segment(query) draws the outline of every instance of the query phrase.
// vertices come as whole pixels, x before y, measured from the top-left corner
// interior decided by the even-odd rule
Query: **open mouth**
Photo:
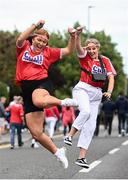
[[[36,48],[39,52],[40,51],[43,49],[43,46],[39,45],[37,45]]]
[[[89,53],[91,57],[94,57],[95,55],[95,53]]]
[[[37,46],[38,49],[42,49],[44,47],[41,45],[37,45]]]

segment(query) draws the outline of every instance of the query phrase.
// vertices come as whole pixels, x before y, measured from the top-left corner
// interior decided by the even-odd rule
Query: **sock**
[[[61,106],[63,106],[65,101],[66,100],[61,100]]]
[[[59,153],[59,150],[61,149],[57,148],[57,150],[55,154],[54,155],[58,157]]]
[[[35,139],[32,139],[32,144],[34,144],[35,143]]]

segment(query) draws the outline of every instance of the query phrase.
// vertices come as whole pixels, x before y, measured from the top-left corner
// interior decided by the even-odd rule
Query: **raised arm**
[[[76,35],[77,33],[76,38],[76,50],[78,55],[80,55],[80,56],[85,54],[85,50],[83,48],[81,44],[81,34],[84,27],[80,27],[82,26],[78,27],[77,26],[77,30],[76,28],[77,32]]]
[[[34,30],[42,28],[45,23],[45,21],[44,20],[40,20],[38,23],[34,24],[33,24],[29,27],[23,32],[21,33],[17,39],[16,44],[18,47],[22,47],[22,46],[24,42],[34,31]]]
[[[68,45],[64,48],[62,48],[62,56],[71,54],[73,52],[75,48],[75,42],[76,34],[76,30],[73,28],[69,28],[68,31],[70,35],[69,42],[68,40]]]

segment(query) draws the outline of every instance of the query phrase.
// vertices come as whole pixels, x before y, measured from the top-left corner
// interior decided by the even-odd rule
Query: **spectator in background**
[[[62,124],[64,128],[63,131],[64,137],[67,133],[67,129],[68,129],[68,133],[71,129],[71,127],[73,122],[75,118],[75,115],[74,108],[69,106],[67,107],[62,107]]]
[[[6,125],[6,129],[9,130],[10,128],[10,114],[9,107],[8,105],[5,109],[5,113]]]
[[[102,107],[103,103],[101,102],[99,105],[97,118],[96,123],[96,127],[94,135],[97,136],[99,135],[100,125],[102,117]]]
[[[38,141],[37,143],[36,139],[32,138],[31,145],[32,148],[39,148]]]
[[[18,145],[20,148],[23,144],[22,137],[22,124],[24,119],[24,115],[23,106],[21,102],[22,102],[22,98],[21,96],[17,96],[16,100],[15,98],[15,103],[13,103],[10,107],[9,105],[10,115],[10,139],[11,147],[9,148],[14,149],[15,145],[15,132],[17,129],[17,133]]]
[[[125,120],[126,132],[126,136],[128,136],[128,96],[126,96],[125,107]]]
[[[121,137],[119,136],[124,136],[126,132],[125,127],[125,119],[126,107],[125,109],[126,103],[126,98],[123,94],[122,92],[121,92],[118,97],[116,101],[116,106],[118,118],[118,136]]]
[[[4,105],[6,102],[6,97],[2,96],[0,99],[0,140],[2,140],[2,135],[5,131],[5,122],[6,124],[5,119],[5,109]]]
[[[104,121],[105,133],[105,137],[108,133],[108,135],[111,135],[112,129],[112,124],[114,113],[116,108],[115,103],[111,100],[107,99],[107,100],[103,102],[102,110],[104,113]]]
[[[57,122],[60,118],[60,114],[57,106],[53,106],[49,108],[45,108],[44,111],[45,120],[47,127],[48,134],[51,139],[53,139],[54,132],[55,130],[55,126]]]
[[[9,104],[9,106],[10,106],[17,102],[17,96],[15,95],[14,94],[13,99]]]

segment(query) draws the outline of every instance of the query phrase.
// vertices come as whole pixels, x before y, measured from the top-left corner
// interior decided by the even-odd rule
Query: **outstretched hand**
[[[73,37],[75,37],[76,33],[76,29],[72,28],[68,28],[68,30],[69,34]]]
[[[44,20],[41,20],[37,22],[36,25],[36,29],[40,29],[44,26],[45,22]]]
[[[80,26],[76,28],[77,32],[77,35],[81,34],[84,28],[85,30],[85,27],[84,26]]]

